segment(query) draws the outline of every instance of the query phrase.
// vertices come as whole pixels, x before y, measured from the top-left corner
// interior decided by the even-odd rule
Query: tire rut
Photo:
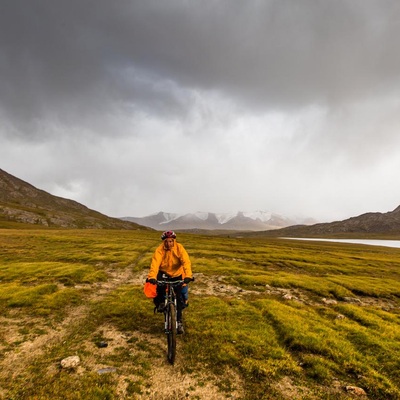
[[[58,344],[62,343],[69,333],[85,321],[89,314],[91,303],[99,301],[112,291],[124,284],[138,284],[143,274],[144,273],[133,274],[132,269],[133,265],[129,265],[127,268],[117,270],[109,269],[106,272],[109,277],[106,282],[97,283],[92,285],[76,285],[75,289],[83,289],[90,288],[92,290],[85,299],[85,303],[67,310],[65,318],[60,322],[56,328],[48,327],[44,319],[36,318],[32,322],[32,318],[27,319],[27,317],[22,318],[16,313],[12,313],[12,318],[2,318],[4,322],[1,334],[4,342],[11,344],[11,350],[3,349],[3,356],[0,361],[0,382],[10,382],[26,370],[34,361],[42,356],[50,349]],[[35,334],[37,336],[30,335],[25,339],[20,332],[24,325],[31,325],[35,321],[35,330],[46,333]]]

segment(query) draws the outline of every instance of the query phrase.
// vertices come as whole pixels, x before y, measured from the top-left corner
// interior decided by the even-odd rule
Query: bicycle
[[[185,280],[173,280],[173,278],[166,278],[162,280],[157,280],[157,285],[163,287],[165,286],[166,291],[164,307],[164,330],[167,335],[167,355],[168,361],[172,364],[174,364],[176,355],[176,340],[178,323],[177,316],[177,309],[178,305],[177,302],[178,300],[176,295],[175,288],[183,284]]]

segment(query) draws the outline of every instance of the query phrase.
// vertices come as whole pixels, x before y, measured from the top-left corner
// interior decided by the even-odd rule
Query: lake
[[[313,238],[297,238],[283,237],[282,239],[304,240],[313,241],[321,241],[334,242],[343,243],[362,244],[367,245],[382,246],[396,248],[400,248],[400,240],[395,240],[361,239],[335,239]]]

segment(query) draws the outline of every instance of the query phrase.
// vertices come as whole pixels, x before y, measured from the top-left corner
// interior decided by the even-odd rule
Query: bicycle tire
[[[175,304],[171,303],[168,306],[167,315],[168,321],[167,319],[168,325],[167,341],[168,351],[168,361],[172,364],[174,364],[176,353],[176,342],[177,330],[176,311]]]

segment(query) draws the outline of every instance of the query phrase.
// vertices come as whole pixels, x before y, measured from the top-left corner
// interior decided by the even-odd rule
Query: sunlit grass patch
[[[277,288],[287,288],[300,289],[320,297],[333,297],[339,299],[354,295],[351,291],[338,283],[332,282],[328,279],[307,275],[301,275],[301,280],[298,274],[282,271],[273,272],[269,271],[258,271],[249,271],[253,274],[249,275],[247,271],[238,276],[234,275],[229,280],[241,286],[246,289],[256,289],[262,291],[265,286],[271,286]]]
[[[335,298],[340,299],[352,295],[352,292],[338,283],[334,283],[330,282],[329,278],[320,278],[312,276],[304,275],[299,280],[299,276],[294,274],[279,273],[271,276],[270,285],[277,287],[293,287],[311,292],[319,296],[324,297],[334,296]]]
[[[378,330],[385,333],[387,335],[392,332],[391,336],[395,334],[400,341],[400,317],[383,310],[373,308],[361,307],[350,304],[339,304],[334,308],[351,319],[366,327]]]
[[[353,348],[349,343],[343,342],[336,332],[331,323],[313,309],[294,302],[280,303],[282,302],[271,300],[259,301],[261,302],[265,318],[273,325],[280,339],[290,351],[315,354],[329,358],[336,362],[342,361],[342,355],[345,353],[349,354],[353,352]]]
[[[155,238],[155,233],[144,231],[139,233],[134,231],[96,230],[32,230],[24,231],[8,230],[0,231],[0,241],[3,245],[0,260],[13,260],[17,259],[21,261],[34,262],[40,259],[40,261],[93,264],[118,264],[122,266],[127,266],[141,256],[144,251],[154,247],[157,242]]]
[[[45,296],[43,299],[38,305],[35,311],[37,314],[44,315],[55,313],[61,311],[66,307],[76,306],[81,304],[84,297],[80,290],[78,291],[71,288],[65,288],[56,291]]]
[[[332,373],[333,371],[337,374],[339,371],[337,364],[330,360],[316,354],[305,354],[302,358],[301,364],[302,368],[306,371],[307,376],[319,382],[328,382],[332,377]]]
[[[306,373],[309,377],[320,380],[325,380],[332,376],[339,376],[348,374],[363,377],[363,382],[368,382],[368,386],[373,393],[379,393],[386,390],[400,395],[400,391],[386,378],[390,375],[394,382],[399,378],[399,368],[398,355],[400,351],[400,345],[394,341],[389,341],[384,332],[380,333],[375,329],[371,331],[358,323],[362,314],[364,324],[367,319],[369,324],[376,319],[363,309],[354,306],[338,307],[340,311],[348,310],[348,314],[356,314],[358,321],[340,320],[332,320],[329,314],[321,313],[295,303],[286,304],[269,301],[265,308],[265,315],[274,325],[278,335],[288,349],[296,355],[301,362]],[[384,369],[386,375],[380,374]],[[398,333],[394,336],[398,337]]]
[[[250,306],[241,300],[228,302],[221,299],[209,297],[204,299],[194,299],[191,305],[191,309],[187,312],[187,324],[190,337],[185,338],[186,357],[190,359],[191,363],[204,362],[216,371],[227,366],[234,366],[250,380],[265,379],[284,373],[292,374],[298,372],[298,367],[291,357],[279,344],[274,330],[262,317],[261,311],[256,307]]]
[[[82,297],[80,292],[72,289],[59,289],[57,285],[53,284],[43,284],[32,286],[22,286],[12,283],[3,285],[0,288],[0,308],[4,313],[7,309],[14,308],[29,308],[31,315],[46,315],[52,312],[61,311],[64,307],[73,305],[79,303]]]
[[[130,331],[153,332],[158,330],[162,332],[162,325],[161,314],[155,315],[153,311],[154,306],[152,302],[144,296],[142,287],[122,286],[108,295],[99,303],[94,306],[94,317],[99,320],[109,322],[115,324],[121,331]]]
[[[363,354],[370,365],[380,371],[384,371],[388,376],[392,376],[396,380],[400,381],[400,361],[398,355],[400,352],[400,321],[392,319],[392,323],[388,323],[387,313],[368,308],[363,308],[351,305],[341,305],[336,308],[348,318],[341,323],[341,330],[348,340]]]
[[[77,263],[45,262],[21,262],[19,263],[9,263],[6,265],[0,265],[0,278],[2,282],[18,281],[23,284],[39,282],[58,282],[70,285],[81,283],[91,283],[99,281],[104,281],[108,278],[102,270],[90,265]]]
[[[400,298],[400,281],[391,279],[390,278],[384,279],[374,277],[366,276],[342,276],[340,277],[329,277],[329,280],[343,286],[351,291],[356,294],[365,296],[380,297],[388,297],[395,296]]]
[[[13,284],[2,286],[0,293],[0,300],[5,302],[8,307],[27,307],[35,305],[42,301],[46,295],[52,294],[57,291],[57,286],[53,284],[45,284],[34,286],[28,287],[24,287]]]

